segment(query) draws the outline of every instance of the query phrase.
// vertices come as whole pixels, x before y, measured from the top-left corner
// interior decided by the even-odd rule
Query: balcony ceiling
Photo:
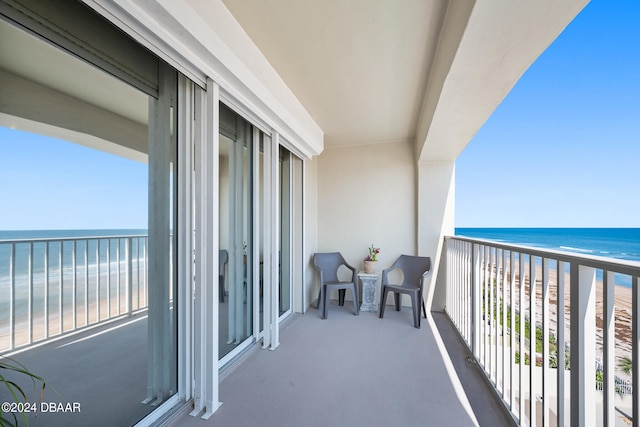
[[[420,161],[454,160],[524,72],[585,5],[588,0],[526,2],[454,0],[348,0],[222,0],[226,6],[286,84],[323,130],[325,146],[333,146],[414,141]]]
[[[325,145],[346,145],[415,140],[415,130],[446,7],[446,1],[409,0],[405,1],[335,0],[320,1],[312,0],[222,0],[253,41],[325,133]]]
[[[517,2],[502,0],[473,1],[469,0],[221,0],[300,103],[322,130],[326,147],[408,141],[416,143],[417,158],[422,161],[453,161],[525,71],[586,4],[588,0]],[[77,60],[67,57],[31,35],[17,33],[11,26],[0,22],[0,33],[13,42],[0,44],[2,54],[0,68],[140,123],[145,123],[145,97],[128,94],[133,90],[118,88],[106,77]],[[214,24],[210,4],[192,0],[193,4]],[[115,101],[124,97],[133,101],[125,105]],[[58,69],[74,69],[78,72],[57,72]],[[49,67],[39,66],[45,60]]]

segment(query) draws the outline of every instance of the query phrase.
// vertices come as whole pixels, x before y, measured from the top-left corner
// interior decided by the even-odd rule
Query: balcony
[[[383,320],[375,313],[363,312],[356,318],[348,307],[338,307],[334,300],[327,320],[322,320],[313,306],[305,315],[294,314],[284,321],[281,346],[274,352],[254,346],[234,364],[225,368],[219,390],[223,404],[208,422],[213,425],[422,425],[426,419],[437,425],[510,425],[510,420],[488,387],[476,364],[468,361],[469,353],[444,313],[432,313],[420,330],[413,327],[410,309],[388,310]],[[144,267],[146,240],[143,236],[98,236],[88,239],[54,239],[4,242],[4,250],[9,256],[11,292],[3,295],[19,296],[4,302],[12,316],[3,320],[4,354],[18,353],[19,360],[48,381],[44,401],[79,401],[85,414],[42,414],[30,418],[31,425],[84,425],[88,419],[129,426],[154,409],[152,405],[142,403],[146,392],[146,368],[147,318],[144,302],[136,297],[138,289],[143,293],[146,286]],[[205,421],[182,412],[169,421],[175,425],[201,425]]]
[[[276,351],[261,350],[258,344],[222,370],[220,386],[221,407],[207,422],[188,415],[188,407],[167,421],[173,425],[422,425],[452,425],[626,425],[638,419],[638,397],[632,385],[637,383],[639,297],[638,292],[639,263],[563,253],[465,238],[446,238],[444,244],[446,263],[441,263],[439,286],[446,286],[445,312],[431,312],[421,329],[412,328],[411,310],[387,310],[384,320],[367,311],[355,317],[348,306],[338,307],[333,300],[327,320],[321,320],[313,305],[305,315],[293,314],[282,324],[281,345]],[[91,417],[114,421],[123,398],[135,407],[120,423],[130,425],[155,408],[145,403],[147,319],[142,295],[146,285],[144,268],[146,240],[143,236],[100,236],[89,239],[36,240],[3,242],[5,254],[9,254],[9,293],[3,293],[2,341],[4,354],[17,352],[30,369],[45,376],[49,384],[64,384],[64,394],[80,400]],[[86,421],[71,415],[65,417],[35,418],[31,425],[51,421],[69,425]],[[625,355],[633,359],[632,377],[628,377],[617,367]],[[16,273],[21,262],[27,266],[25,278]],[[48,390],[44,400],[61,400]],[[100,380],[95,372],[114,373]],[[40,256],[46,268],[38,270]],[[17,253],[23,253],[28,259],[20,261]],[[621,283],[632,285],[625,289],[615,285]],[[100,358],[90,357],[98,350]]]

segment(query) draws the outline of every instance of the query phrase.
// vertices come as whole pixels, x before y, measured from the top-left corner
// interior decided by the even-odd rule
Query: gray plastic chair
[[[380,311],[379,317],[383,319],[388,291],[394,293],[395,305],[396,311],[400,311],[400,294],[406,294],[410,296],[412,304],[414,323],[415,328],[420,328],[420,307],[421,305],[426,319],[426,309],[422,298],[423,292],[423,284],[425,276],[429,273],[431,265],[430,257],[422,257],[405,255],[401,255],[392,266],[382,271]],[[402,270],[403,278],[403,283],[398,285],[388,283],[388,273],[398,268]]]
[[[358,273],[357,269],[349,265],[338,251],[331,253],[316,253],[313,258],[314,267],[320,274],[320,291],[316,308],[319,308],[322,302],[322,318],[327,319],[328,297],[333,290],[339,290],[339,305],[343,307],[344,303],[346,290],[350,289],[352,292],[355,315],[359,314],[357,275]],[[352,276],[351,281],[340,281],[338,278],[338,268],[343,265],[352,271]]]
[[[219,250],[219,298],[220,302],[224,302],[225,298],[225,287],[224,289],[225,281],[225,268],[228,261],[228,251],[223,249],[224,250]]]

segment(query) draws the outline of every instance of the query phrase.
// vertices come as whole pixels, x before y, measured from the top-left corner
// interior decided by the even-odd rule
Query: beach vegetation
[[[599,370],[596,370],[596,385],[598,389],[602,389],[602,385],[604,381],[604,375],[603,371]]]
[[[633,362],[631,358],[627,356],[624,356],[618,365],[622,372],[630,376],[632,372]]]
[[[558,368],[558,352],[556,347],[556,350],[550,354],[550,367],[553,368]],[[570,370],[571,368],[571,358],[569,350],[565,348],[564,353],[565,360],[564,365],[564,369],[566,370]]]
[[[34,393],[37,394],[38,387],[40,390],[39,399],[41,403],[44,394],[45,386],[45,382],[43,378],[31,372],[23,365],[17,361],[8,357],[0,356],[0,383],[4,386],[18,408],[29,402],[28,396],[23,389],[12,377],[16,374],[29,379],[33,385]],[[24,410],[19,412],[11,411],[5,411],[5,404],[0,411],[0,425],[5,426],[19,426],[17,413],[19,414],[25,426],[29,425],[28,419]]]
[[[493,300],[493,311],[492,320],[498,321],[499,326],[503,324],[503,303],[501,298]],[[535,353],[542,353],[543,351],[544,334],[542,328],[535,326]],[[553,359],[555,355],[557,360],[557,345],[555,336],[553,334],[549,334],[548,346],[550,357],[550,363],[553,364]],[[525,342],[530,342],[531,334],[531,325],[529,319],[525,318],[524,330],[525,334]],[[511,313],[510,306],[506,306],[506,325],[509,330],[511,329]],[[521,317],[519,312],[515,312],[515,329],[516,334],[519,334]],[[483,300],[483,312],[485,316],[487,314],[485,302]],[[516,363],[519,363],[519,356],[518,354]],[[528,364],[526,357],[525,359],[525,364]],[[541,363],[536,361],[537,365],[541,365]],[[565,360],[569,360],[568,356]],[[565,355],[568,353],[566,350]]]

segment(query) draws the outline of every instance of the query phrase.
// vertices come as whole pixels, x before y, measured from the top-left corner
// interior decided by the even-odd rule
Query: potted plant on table
[[[375,274],[376,270],[378,258],[377,257],[380,252],[380,248],[376,248],[373,244],[368,248],[369,255],[364,259],[364,272],[368,274]]]

